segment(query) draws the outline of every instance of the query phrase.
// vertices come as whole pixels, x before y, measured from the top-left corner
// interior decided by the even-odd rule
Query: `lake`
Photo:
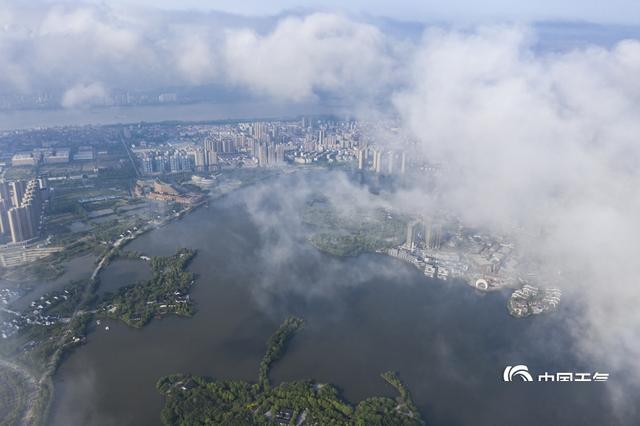
[[[509,317],[506,308],[507,293],[480,294],[462,283],[431,280],[410,265],[384,255],[368,254],[350,258],[337,258],[321,254],[307,243],[299,217],[301,198],[294,195],[304,177],[294,174],[238,191],[160,229],[145,234],[126,247],[150,255],[169,255],[181,246],[199,250],[189,269],[198,275],[192,294],[198,309],[193,318],[166,317],[138,330],[109,319],[89,334],[87,343],[75,350],[61,366],[54,379],[55,393],[50,425],[158,425],[163,402],[154,385],[162,375],[189,372],[221,379],[256,380],[266,341],[286,316],[293,314],[306,319],[305,327],[293,338],[284,357],[276,363],[271,375],[274,382],[303,379],[334,383],[352,403],[369,396],[394,395],[378,374],[393,369],[405,381],[428,425],[465,425],[616,424],[607,389],[612,383],[502,383],[502,371],[506,365],[527,364],[532,371],[610,371],[609,366],[585,365],[574,356],[575,348],[565,326],[572,308],[568,301],[558,313],[519,320]],[[114,261],[101,275],[102,285],[113,291],[126,282],[145,278],[147,271],[134,272],[136,261]]]

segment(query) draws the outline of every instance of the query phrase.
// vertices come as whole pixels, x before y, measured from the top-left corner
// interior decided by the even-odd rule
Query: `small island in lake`
[[[196,254],[196,250],[181,248],[173,256],[156,256],[148,259],[153,275],[151,279],[124,287],[114,294],[106,294],[98,307],[98,315],[120,320],[133,327],[141,327],[147,324],[154,317],[161,317],[168,314],[173,314],[183,316],[191,316],[194,312],[193,304],[190,299],[189,292],[191,287],[195,281],[195,274],[186,270],[189,263]]]
[[[258,383],[250,383],[242,381],[217,381],[202,377],[185,374],[165,376],[158,381],[157,388],[165,397],[165,405],[161,413],[162,421],[167,425],[266,425],[270,424],[291,425],[423,425],[424,423],[407,390],[395,373],[386,371],[381,377],[397,390],[400,395],[395,399],[380,397],[368,398],[353,406],[341,398],[337,389],[332,385],[315,383],[311,381],[297,381],[284,383],[271,387],[268,375],[271,365],[283,355],[288,341],[303,325],[303,319],[289,316],[269,340],[266,352],[260,364]]]

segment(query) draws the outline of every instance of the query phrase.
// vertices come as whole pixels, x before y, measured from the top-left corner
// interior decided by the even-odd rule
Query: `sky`
[[[253,0],[238,1],[228,0],[207,1],[189,0],[134,0],[121,3],[176,9],[215,10],[247,15],[271,15],[294,9],[323,10],[341,10],[350,13],[389,17],[394,19],[425,22],[442,21],[478,22],[483,21],[532,21],[547,20],[584,21],[607,24],[640,24],[640,2],[633,0],[487,0],[482,1],[468,0],[399,0],[393,1],[371,0],[351,0],[347,1],[331,0],[318,1],[274,0],[267,1]]]
[[[29,2],[0,0],[0,96],[53,96],[54,103],[65,108],[99,104],[111,96],[126,91],[155,92],[196,89],[206,87],[219,97],[223,92],[233,97],[271,97],[286,101],[305,101],[338,97],[347,103],[363,97],[389,100],[393,90],[406,83],[406,65],[419,49],[423,38],[438,28],[466,32],[489,26],[512,26],[524,33],[523,48],[532,50],[565,51],[591,44],[609,47],[626,38],[638,38],[640,26],[607,26],[574,22],[591,13],[594,22],[615,21],[614,12],[632,19],[635,13],[621,13],[640,8],[639,2],[626,2],[619,8],[607,4],[607,13],[598,10],[600,2],[582,2],[580,7],[562,1],[567,14],[555,3],[546,9],[541,2],[527,2],[527,7],[504,6],[497,2],[483,2],[483,9],[451,1],[442,7],[429,2],[394,2],[392,7],[386,2],[348,2],[346,6],[324,2],[321,6],[313,2],[218,2],[213,3],[135,0],[124,3],[87,0],[36,0]],[[567,19],[572,23],[528,21],[542,18]],[[389,20],[389,17],[414,20],[410,22]],[[436,19],[433,9],[444,15]]]

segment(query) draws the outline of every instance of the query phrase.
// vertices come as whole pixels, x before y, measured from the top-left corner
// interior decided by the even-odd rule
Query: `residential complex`
[[[33,239],[39,236],[42,224],[43,210],[43,204],[47,197],[48,193],[48,182],[46,177],[40,177],[27,181],[16,181],[8,182],[4,181],[0,182],[0,233],[4,236],[10,236],[12,243],[17,243]]]

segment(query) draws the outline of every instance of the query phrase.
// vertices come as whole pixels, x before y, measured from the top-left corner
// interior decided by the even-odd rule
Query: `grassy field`
[[[354,256],[366,252],[371,252],[399,245],[404,242],[406,227],[406,218],[392,213],[382,208],[353,207],[341,210],[336,209],[332,204],[323,200],[316,200],[309,203],[303,213],[303,222],[312,227],[314,231],[309,240],[318,249],[337,256]]]

